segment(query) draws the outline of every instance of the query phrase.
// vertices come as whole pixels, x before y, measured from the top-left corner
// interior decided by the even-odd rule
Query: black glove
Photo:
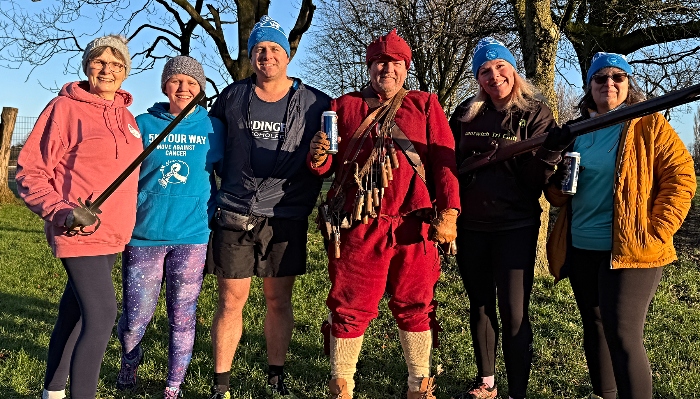
[[[544,148],[550,151],[555,152],[560,152],[564,150],[568,147],[575,141],[576,135],[572,133],[568,125],[565,124],[561,127],[555,127],[551,130],[549,132],[542,146]]]
[[[549,131],[542,145],[537,151],[536,156],[545,162],[553,166],[557,164],[561,159],[561,152],[571,145],[577,136],[571,132],[569,126],[565,124],[561,127],[555,127]]]
[[[82,227],[89,226],[97,222],[97,216],[86,209],[81,207],[77,207],[72,210],[68,215],[65,222],[65,227],[70,231]]]
[[[549,178],[549,182],[553,184],[557,189],[561,190],[563,182],[567,181],[570,177],[570,167],[569,163],[572,162],[570,158],[563,160],[558,164],[557,164],[555,173]]]

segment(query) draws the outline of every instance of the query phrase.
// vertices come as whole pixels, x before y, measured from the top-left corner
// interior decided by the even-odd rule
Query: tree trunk
[[[16,198],[14,194],[10,189],[8,183],[8,168],[10,155],[12,134],[13,132],[18,112],[18,108],[3,107],[0,119],[0,204],[15,202]]]
[[[520,38],[521,48],[527,78],[540,90],[556,119],[558,114],[558,104],[554,85],[556,56],[560,34],[559,29],[551,18],[551,0],[510,0],[514,10],[516,23]],[[546,249],[546,243],[549,221],[549,211],[550,207],[543,195],[539,200],[542,208],[540,232],[538,241],[536,266],[539,272],[546,272],[547,268]]]

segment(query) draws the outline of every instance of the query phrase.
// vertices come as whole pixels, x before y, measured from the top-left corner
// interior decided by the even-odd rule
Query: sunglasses
[[[607,83],[608,79],[612,79],[614,83],[621,83],[625,81],[627,79],[628,75],[627,73],[614,73],[616,74],[608,75],[594,75],[592,76],[592,80],[596,82],[598,84],[603,84]]]

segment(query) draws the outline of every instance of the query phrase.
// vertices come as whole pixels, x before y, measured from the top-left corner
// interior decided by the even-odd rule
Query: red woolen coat
[[[425,166],[426,178],[435,188],[435,198],[431,200],[427,187],[416,173],[401,150],[397,147],[400,168],[393,170],[393,178],[385,192],[381,207],[381,214],[392,216],[405,215],[417,210],[433,207],[433,200],[438,211],[452,208],[460,210],[458,183],[456,175],[456,161],[453,138],[448,121],[435,95],[419,91],[409,91],[396,114],[395,122],[411,141]],[[333,172],[340,173],[340,162],[354,132],[369,113],[369,109],[360,92],[354,92],[342,96],[331,102],[331,109],[338,113],[338,134],[341,138],[338,154],[329,156],[326,162],[317,168],[313,168],[309,159],[308,165],[314,173],[327,176]],[[356,161],[360,166],[364,165],[373,147],[374,137],[366,139]],[[346,198],[344,209],[351,213],[357,187],[353,184],[345,190]]]

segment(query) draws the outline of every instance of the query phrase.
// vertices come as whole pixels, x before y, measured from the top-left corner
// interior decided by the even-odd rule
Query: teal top
[[[209,222],[214,212],[217,189],[214,171],[220,171],[226,142],[226,131],[221,121],[208,115],[207,109],[197,105],[193,111],[184,118],[153,152],[146,157],[140,167],[136,219],[130,246],[154,246],[196,244],[207,244],[209,237]],[[145,148],[176,118],[169,111],[169,102],[159,102],[136,118]]]
[[[574,151],[581,153],[581,166],[578,180],[577,191],[571,200],[572,212],[571,233],[573,246],[580,249],[605,251],[612,249],[613,196],[616,158],[623,124],[619,124],[583,135],[577,138],[574,145]]]

